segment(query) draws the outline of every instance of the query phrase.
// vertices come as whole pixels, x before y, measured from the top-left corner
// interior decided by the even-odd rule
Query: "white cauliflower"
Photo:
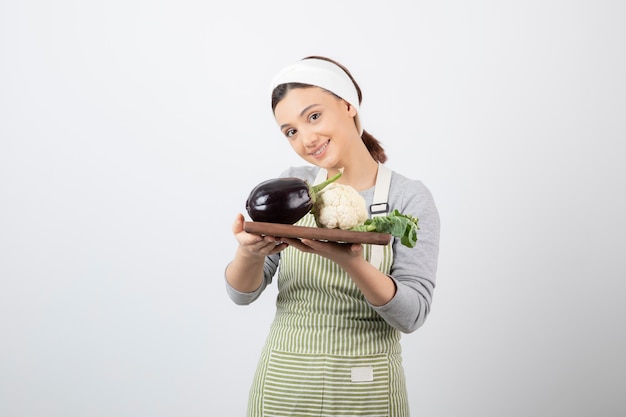
[[[338,228],[344,230],[348,230],[363,224],[368,217],[366,205],[364,198],[352,187],[344,184],[331,183],[317,193],[312,211],[315,217],[316,222],[319,227],[332,228]]]

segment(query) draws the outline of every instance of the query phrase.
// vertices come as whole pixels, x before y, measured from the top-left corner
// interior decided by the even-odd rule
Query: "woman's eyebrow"
[[[300,116],[304,115],[309,109],[313,107],[319,105],[317,104],[312,104],[306,107],[300,112]]]
[[[306,107],[301,111],[299,115],[300,117],[304,115],[309,109],[318,105],[317,103],[313,104],[312,104]],[[290,124],[284,124],[280,126],[280,129],[282,129]]]

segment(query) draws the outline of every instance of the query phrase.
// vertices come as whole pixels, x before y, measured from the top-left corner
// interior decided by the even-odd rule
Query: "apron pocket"
[[[354,357],[350,356],[310,354],[299,354],[276,351],[271,351],[263,391],[263,416],[268,417],[282,417],[299,415],[314,416],[354,416],[385,417],[389,416],[389,362],[386,354],[371,355]]]

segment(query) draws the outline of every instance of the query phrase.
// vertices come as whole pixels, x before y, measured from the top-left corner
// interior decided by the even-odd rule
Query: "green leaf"
[[[395,237],[400,238],[402,244],[410,248],[414,248],[417,242],[418,218],[401,213],[397,210],[394,210],[386,216],[379,216],[367,219],[364,224],[351,229],[358,231],[365,231],[383,233],[388,233]]]

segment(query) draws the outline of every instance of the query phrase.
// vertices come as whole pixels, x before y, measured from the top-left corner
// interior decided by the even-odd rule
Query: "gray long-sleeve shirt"
[[[436,278],[439,247],[440,223],[439,215],[431,193],[421,181],[409,179],[393,171],[388,197],[389,211],[396,209],[400,212],[417,217],[419,226],[417,245],[412,249],[401,244],[399,238],[393,238],[393,262],[389,276],[396,282],[397,292],[387,304],[380,306],[370,305],[380,316],[392,326],[405,333],[413,332],[423,324],[430,310]],[[226,282],[227,293],[236,304],[245,305],[255,301],[272,281],[280,263],[280,253],[266,257],[264,268],[264,279],[260,287],[253,292],[243,293],[236,290]],[[314,166],[292,167],[281,174],[282,177],[297,177],[313,183],[319,168]],[[368,208],[372,203],[374,187],[359,193],[364,197]]]

